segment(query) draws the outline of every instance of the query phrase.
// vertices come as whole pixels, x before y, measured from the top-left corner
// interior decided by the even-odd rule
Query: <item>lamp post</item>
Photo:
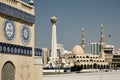
[[[109,68],[110,72],[111,71],[112,65],[112,52],[113,48],[112,50],[112,44],[110,44],[110,48],[109,46],[110,50],[109,55],[110,55]],[[110,42],[110,43],[112,43],[111,40],[111,35],[108,35]]]

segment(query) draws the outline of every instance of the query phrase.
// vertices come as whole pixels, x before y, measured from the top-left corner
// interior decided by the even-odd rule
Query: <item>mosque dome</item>
[[[74,54],[81,55],[79,54],[84,54],[84,51],[81,46],[77,45],[73,47],[72,52]]]

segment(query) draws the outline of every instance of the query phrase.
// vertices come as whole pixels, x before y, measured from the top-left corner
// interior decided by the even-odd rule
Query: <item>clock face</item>
[[[12,19],[6,19],[4,26],[4,34],[6,38],[8,41],[12,41],[14,39],[15,33],[15,28],[14,23]]]
[[[22,26],[21,35],[22,41],[24,44],[28,44],[30,41],[30,30],[28,25],[23,24]]]

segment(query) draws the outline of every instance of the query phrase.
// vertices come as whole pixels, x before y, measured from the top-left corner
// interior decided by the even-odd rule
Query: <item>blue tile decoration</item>
[[[32,47],[28,47],[19,45],[11,44],[0,42],[0,53],[3,54],[8,54],[19,55],[32,56]]]
[[[13,7],[0,2],[0,13],[5,14],[9,16],[11,16],[24,21],[32,23],[35,23],[35,16],[33,15],[18,9]]]
[[[33,52],[35,52],[34,56],[41,56],[42,58],[42,49],[38,48],[33,49],[36,50]]]

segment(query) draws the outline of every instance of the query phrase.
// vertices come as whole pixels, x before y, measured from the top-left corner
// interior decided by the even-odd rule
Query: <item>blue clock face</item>
[[[30,41],[30,30],[28,25],[23,24],[22,26],[21,35],[22,41],[24,44],[28,44]]]
[[[12,41],[14,38],[15,34],[15,30],[14,21],[11,19],[6,19],[4,25],[4,34],[6,38],[8,41]]]

